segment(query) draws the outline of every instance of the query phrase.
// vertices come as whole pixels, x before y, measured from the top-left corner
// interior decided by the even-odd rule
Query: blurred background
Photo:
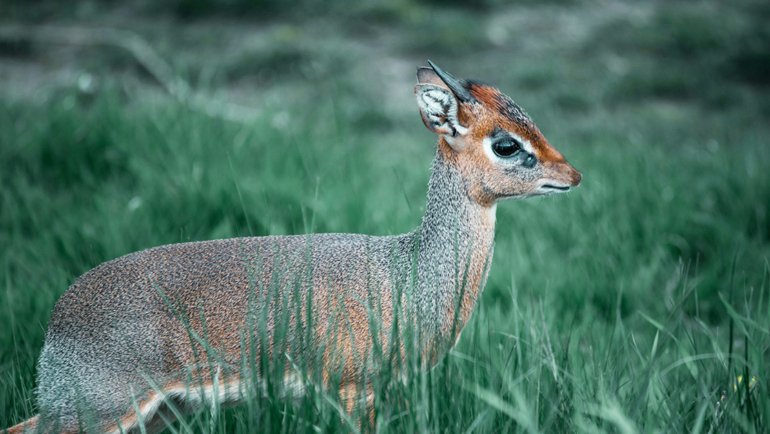
[[[488,286],[457,350],[487,363],[482,379],[492,391],[511,374],[524,395],[570,406],[535,406],[525,415],[541,430],[658,429],[758,432],[768,425],[770,314],[767,291],[770,251],[770,4],[765,0],[712,1],[506,0],[286,1],[271,0],[39,1],[3,0],[0,9],[0,357],[0,427],[33,414],[34,365],[55,300],[77,276],[107,259],[160,244],[238,236],[324,232],[402,233],[416,227],[422,214],[435,137],[422,126],[412,95],[416,68],[430,59],[458,77],[479,79],[498,87],[526,109],[552,144],[585,175],[582,186],[568,195],[505,203],[498,207],[497,246]],[[449,406],[460,414],[435,414],[436,430],[463,430],[475,423],[492,431],[527,423],[505,424],[505,411],[475,422],[489,401]],[[731,387],[739,374],[760,384],[764,392]],[[499,364],[510,349],[523,361],[514,368]],[[451,358],[446,362],[461,372],[476,372]],[[542,371],[545,358],[561,376]],[[529,357],[519,350],[527,341],[533,349]],[[469,397],[464,385],[453,399]],[[514,396],[498,392],[502,403]]]

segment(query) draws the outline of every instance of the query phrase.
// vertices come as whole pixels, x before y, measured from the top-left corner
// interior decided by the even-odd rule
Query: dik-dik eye
[[[503,158],[507,158],[511,157],[521,150],[522,146],[520,142],[512,138],[498,141],[492,144],[492,149],[495,154],[499,157]]]

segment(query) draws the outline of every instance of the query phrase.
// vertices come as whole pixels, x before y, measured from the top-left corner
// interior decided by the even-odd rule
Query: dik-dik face
[[[495,88],[476,82],[456,79],[429,62],[432,68],[419,68],[415,93],[425,127],[441,136],[440,150],[445,158],[453,162],[466,180],[469,195],[481,205],[490,205],[501,199],[565,192],[581,183],[581,174],[565,160],[561,154],[551,146],[533,122],[519,106]]]

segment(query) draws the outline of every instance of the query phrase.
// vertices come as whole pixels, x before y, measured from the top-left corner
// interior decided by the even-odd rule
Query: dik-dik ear
[[[449,144],[454,146],[457,137],[465,135],[468,129],[461,125],[458,119],[458,102],[454,94],[446,87],[436,84],[420,83],[415,86],[415,93],[418,107],[419,107],[422,119],[427,128],[437,134],[444,136]]]
[[[477,102],[465,86],[465,82],[456,78],[428,60],[429,68],[424,67],[418,68],[417,74],[418,82],[415,88],[415,93],[423,121],[428,129],[444,137],[447,143],[456,150],[460,150],[463,146],[464,141],[456,138],[466,135],[468,128],[460,124],[458,114],[459,104],[473,104]]]
[[[438,85],[444,87],[448,87],[438,75],[433,68],[429,67],[418,67],[417,74],[418,84],[433,84]]]

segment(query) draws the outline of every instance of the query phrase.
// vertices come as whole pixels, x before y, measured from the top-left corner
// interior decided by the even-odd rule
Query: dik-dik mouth
[[[570,190],[571,186],[562,186],[550,184],[545,184],[540,187],[541,189],[550,190],[562,191],[566,191]]]
[[[565,193],[571,190],[572,186],[563,184],[556,184],[550,183],[548,184],[543,184],[537,187],[530,195],[532,196],[549,195]]]

